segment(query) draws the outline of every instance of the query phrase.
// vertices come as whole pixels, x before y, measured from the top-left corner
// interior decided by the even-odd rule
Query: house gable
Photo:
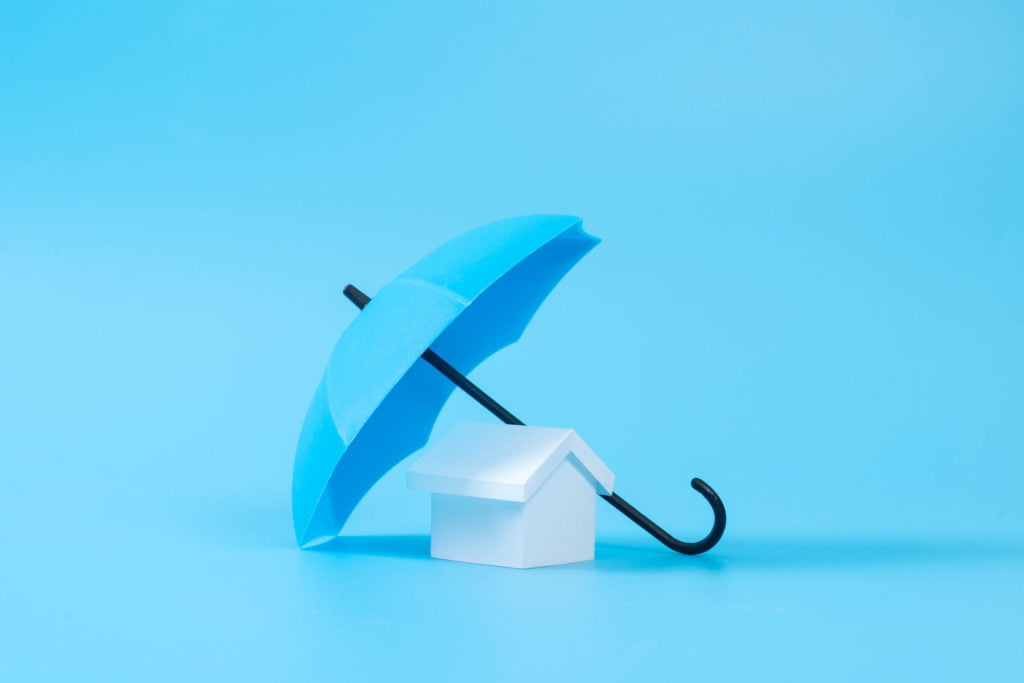
[[[523,545],[523,568],[583,561],[594,559],[594,547],[596,502],[592,484],[568,457],[563,460],[532,498],[523,505],[523,528],[525,541]]]

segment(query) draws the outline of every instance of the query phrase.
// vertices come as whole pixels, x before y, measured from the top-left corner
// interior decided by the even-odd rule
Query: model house
[[[431,492],[431,555],[436,558],[511,567],[525,568],[591,560],[594,556],[596,494],[611,494],[615,476],[573,430],[483,423],[459,423],[428,449],[408,470],[408,488]]]

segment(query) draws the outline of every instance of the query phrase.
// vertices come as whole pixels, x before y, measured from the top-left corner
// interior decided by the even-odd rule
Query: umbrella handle
[[[701,479],[693,478],[690,485],[709,502],[714,513],[714,522],[711,530],[705,538],[693,543],[679,541],[615,493],[600,496],[667,547],[679,553],[693,555],[705,552],[717,544],[725,531],[726,515],[724,505],[715,491]],[[432,350],[428,349],[421,355],[424,359],[475,400],[506,424],[525,426],[525,424]],[[343,294],[362,311],[372,299],[350,283],[344,289]]]
[[[615,508],[667,547],[682,554],[693,555],[705,552],[715,546],[723,535],[726,524],[726,512],[720,496],[705,482],[697,477],[691,480],[691,487],[700,493],[711,505],[714,515],[714,520],[711,531],[702,540],[695,542],[686,542],[678,540],[622,498],[616,493],[601,496]]]

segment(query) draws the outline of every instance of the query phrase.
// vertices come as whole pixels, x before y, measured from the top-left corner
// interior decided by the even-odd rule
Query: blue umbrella
[[[349,284],[344,293],[363,311],[338,340],[307,414],[297,449],[293,477],[293,516],[297,540],[305,548],[335,538],[360,500],[389,469],[427,443],[433,425],[453,389],[458,386],[507,424],[524,424],[464,376],[493,353],[518,339],[545,298],[564,275],[600,241],[582,230],[580,218],[542,214],[508,219],[479,227],[444,244],[380,290],[370,306],[370,298]],[[676,540],[614,493],[603,497],[669,547],[691,555],[713,547],[724,531],[725,511],[716,493],[700,479],[690,482],[711,503],[716,519],[710,534],[695,544]]]

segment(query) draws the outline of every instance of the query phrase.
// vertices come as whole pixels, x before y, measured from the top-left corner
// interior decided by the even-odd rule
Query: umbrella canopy
[[[293,517],[298,545],[308,547],[335,538],[362,497],[392,467],[427,443],[432,427],[455,385],[419,357],[430,347],[463,373],[467,373],[488,357],[519,338],[543,301],[566,273],[600,241],[582,230],[582,220],[572,216],[540,215],[505,219],[478,228],[447,242],[381,289],[338,340],[308,411],[297,448],[293,476]]]

